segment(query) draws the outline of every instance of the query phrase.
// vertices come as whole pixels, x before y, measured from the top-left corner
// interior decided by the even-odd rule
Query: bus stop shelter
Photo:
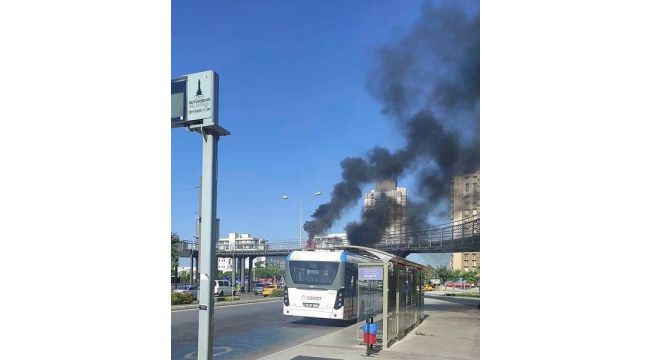
[[[372,317],[373,322],[377,324],[377,344],[387,348],[420,324],[424,317],[423,308],[423,287],[425,266],[385,252],[371,248],[356,246],[342,246],[338,248],[364,255],[372,259],[365,263],[358,264],[357,296],[357,340],[362,341],[363,337],[361,326],[368,318]]]

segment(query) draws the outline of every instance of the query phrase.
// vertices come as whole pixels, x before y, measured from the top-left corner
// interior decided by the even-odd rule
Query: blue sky
[[[400,37],[418,17],[421,1],[248,1],[244,2],[186,1],[172,0],[172,78],[213,68],[220,76],[220,124],[233,133],[219,142],[218,216],[221,220],[221,238],[232,232],[245,232],[274,241],[298,240],[299,203],[280,199],[283,194],[304,200],[304,220],[321,203],[328,201],[332,186],[340,180],[340,161],[348,156],[361,156],[375,145],[396,149],[402,143],[390,121],[380,113],[380,104],[366,91],[365,78],[374,61],[376,48]],[[172,230],[185,239],[193,239],[197,210],[201,155],[201,143],[197,134],[181,129],[171,131],[172,151]],[[342,232],[346,223],[360,218],[360,202],[334,225],[330,232]],[[416,256],[415,261],[440,262],[441,257],[421,258]],[[400,185],[409,187],[410,179],[400,179]],[[312,195],[317,191],[324,193],[319,198]]]

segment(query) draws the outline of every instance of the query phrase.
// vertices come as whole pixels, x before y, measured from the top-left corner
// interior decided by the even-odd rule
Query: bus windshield
[[[331,285],[336,276],[339,265],[339,262],[308,261],[290,261],[289,263],[291,276],[294,283],[305,285]]]

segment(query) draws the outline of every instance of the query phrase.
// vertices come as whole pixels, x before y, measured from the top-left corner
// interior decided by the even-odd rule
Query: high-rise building
[[[407,189],[404,187],[397,187],[397,180],[381,180],[376,182],[376,188],[365,194],[364,201],[364,213],[369,210],[377,206],[382,200],[383,197],[395,200],[389,203],[389,223],[386,229],[385,234],[380,243],[387,244],[397,244],[406,242],[406,238],[407,200]]]
[[[451,184],[452,191],[450,199],[451,215],[451,219],[454,223],[458,222],[467,221],[480,215],[480,172],[478,169],[476,172],[454,177]],[[452,269],[458,269],[466,271],[476,270],[480,265],[480,252],[459,252],[451,254],[451,265]]]
[[[228,238],[219,239],[217,245],[217,251],[221,250],[222,251],[230,249],[244,250],[256,250],[267,249],[269,245],[266,240],[254,237],[247,233],[229,233]],[[233,263],[233,258],[218,257],[218,270],[226,272],[228,271],[232,271]],[[253,266],[258,262],[264,263],[266,257],[256,257],[253,261]],[[245,268],[248,268],[248,262],[245,260]]]

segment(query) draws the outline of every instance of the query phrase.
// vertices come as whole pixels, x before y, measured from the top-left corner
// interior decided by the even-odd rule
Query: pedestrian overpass
[[[475,216],[463,221],[458,221],[416,230],[388,234],[384,235],[377,246],[368,246],[404,258],[413,253],[442,253],[465,252],[480,252],[480,216]],[[258,257],[286,257],[291,251],[300,250],[300,244],[296,241],[289,242],[273,242],[262,245],[256,248],[252,248],[248,245],[231,244],[217,245],[216,258],[233,258],[234,270],[233,279],[239,277],[242,284],[244,284],[244,263],[248,260],[248,268],[253,269],[253,260]],[[198,269],[199,249],[198,242],[190,241],[181,241],[178,245],[179,257],[191,259],[191,269]],[[252,291],[252,273],[249,271],[249,287],[248,291]],[[191,271],[191,281],[195,280],[195,272]]]

